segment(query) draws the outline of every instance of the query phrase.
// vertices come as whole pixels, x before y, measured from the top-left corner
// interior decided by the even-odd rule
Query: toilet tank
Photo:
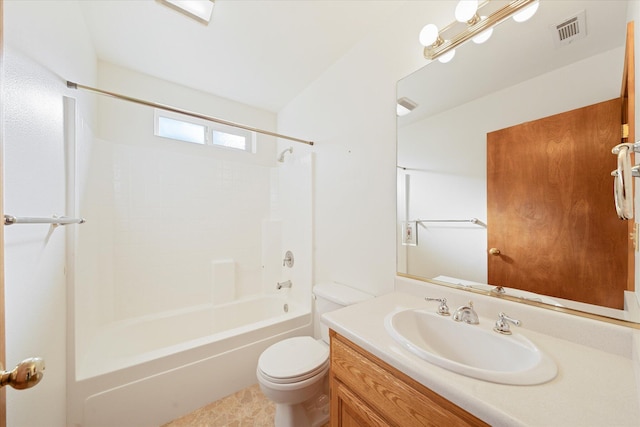
[[[320,319],[322,314],[332,311],[373,298],[373,295],[346,285],[333,282],[315,284],[313,291],[315,303],[314,318],[316,337],[320,336],[324,342],[329,343],[328,327],[322,323]]]

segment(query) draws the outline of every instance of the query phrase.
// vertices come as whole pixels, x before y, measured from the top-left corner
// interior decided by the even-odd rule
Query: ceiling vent
[[[556,48],[571,44],[577,40],[584,38],[587,34],[586,29],[586,14],[584,10],[575,15],[562,21],[563,22],[557,24],[552,27],[554,32],[554,40]]]
[[[403,116],[410,113],[412,111],[418,106],[418,104],[410,99],[405,97],[403,97],[397,100],[397,115],[399,116]]]

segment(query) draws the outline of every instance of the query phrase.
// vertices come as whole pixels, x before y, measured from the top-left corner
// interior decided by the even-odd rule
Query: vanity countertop
[[[527,329],[525,320],[523,326],[514,331],[527,337],[550,356],[558,366],[558,376],[545,384],[527,386],[505,385],[474,379],[446,370],[421,359],[401,347],[385,330],[384,319],[388,313],[405,308],[422,308],[433,309],[437,307],[416,296],[399,292],[394,292],[323,315],[323,320],[329,327],[353,342],[484,421],[494,426],[640,426],[640,394],[636,378],[638,368],[631,358]]]

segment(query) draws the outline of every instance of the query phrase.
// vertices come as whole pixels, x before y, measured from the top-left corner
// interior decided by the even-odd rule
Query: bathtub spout
[[[276,287],[279,290],[283,288],[290,288],[292,287],[292,283],[291,280],[288,280],[284,282],[278,282]]]

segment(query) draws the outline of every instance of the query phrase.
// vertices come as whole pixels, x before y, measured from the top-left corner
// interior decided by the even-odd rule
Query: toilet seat
[[[305,380],[327,371],[329,363],[329,349],[327,345],[307,336],[286,339],[270,346],[261,355],[258,361],[258,370],[263,378],[275,384],[289,384]]]

